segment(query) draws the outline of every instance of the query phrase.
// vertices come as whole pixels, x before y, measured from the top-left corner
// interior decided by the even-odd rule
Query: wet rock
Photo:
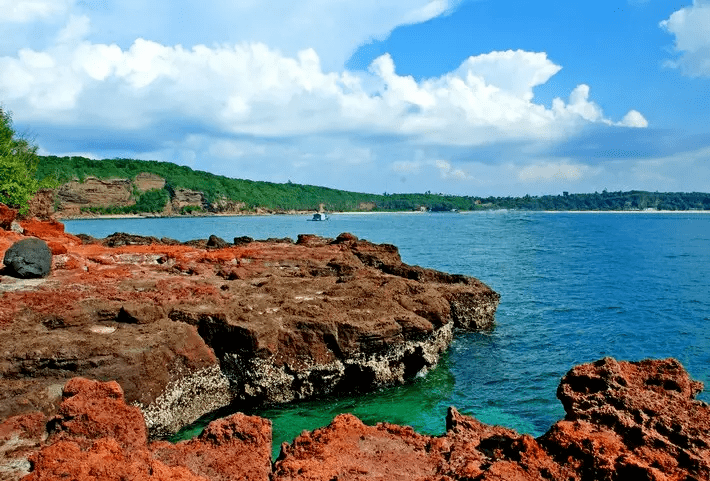
[[[3,262],[7,269],[7,274],[25,279],[46,277],[50,272],[52,264],[52,253],[46,242],[40,239],[34,238],[27,238],[14,243],[5,253]]]

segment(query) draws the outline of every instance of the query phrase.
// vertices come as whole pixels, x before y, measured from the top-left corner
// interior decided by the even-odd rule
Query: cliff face
[[[74,181],[65,184],[56,189],[55,195],[62,209],[73,211],[77,211],[83,207],[88,207],[127,206],[135,203],[135,199],[132,198],[132,182],[128,179],[100,179],[93,177],[87,177],[84,182]]]
[[[28,281],[1,276],[0,333],[7,348],[0,350],[0,418],[31,410],[53,413],[63,384],[75,375],[119,382],[129,402],[141,406],[151,435],[170,434],[203,414],[230,403],[281,403],[329,394],[366,391],[404,381],[434,366],[453,338],[453,328],[480,329],[491,328],[499,296],[476,279],[442,273],[402,263],[395,246],[376,245],[344,233],[335,240],[301,235],[298,242],[279,240],[251,242],[240,238],[235,246],[216,238],[186,243],[120,234],[101,240],[66,235],[61,224],[23,220],[24,235],[45,238],[54,254],[52,274],[44,279]],[[0,255],[23,235],[5,230],[0,231]]]
[[[0,423],[0,470],[11,480],[29,472],[25,480],[64,479],[157,479],[212,480],[242,479],[272,481],[301,480],[457,480],[620,481],[624,480],[697,481],[710,479],[710,407],[694,398],[702,386],[691,380],[680,364],[672,359],[626,363],[608,358],[572,369],[561,381],[558,391],[567,415],[538,440],[503,427],[485,425],[450,408],[444,436],[424,436],[407,427],[384,423],[369,427],[350,414],[337,416],[329,426],[302,434],[291,443],[282,445],[280,457],[271,465],[271,426],[268,420],[236,414],[211,423],[199,437],[173,445],[165,442],[147,443],[140,410],[125,404],[119,384],[75,379],[65,385],[63,399],[57,415],[49,420],[40,414],[19,416]]]
[[[132,179],[119,178],[103,179],[88,177],[81,182],[76,180],[64,184],[54,189],[42,189],[30,203],[30,216],[46,219],[53,215],[60,217],[75,217],[92,214],[85,213],[85,209],[98,208],[125,207],[135,205],[138,196],[150,190],[159,190],[166,189],[166,180],[158,175],[142,172]],[[245,209],[246,203],[223,198],[208,202],[203,192],[184,188],[167,188],[170,198],[161,213],[165,215],[179,215],[185,213],[185,209],[224,214],[238,214]]]

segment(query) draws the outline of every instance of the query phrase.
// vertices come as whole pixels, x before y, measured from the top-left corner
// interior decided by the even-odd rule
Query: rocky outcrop
[[[384,423],[369,427],[350,414],[338,415],[329,426],[300,434],[291,444],[283,443],[278,459],[271,465],[271,427],[268,420],[237,414],[211,423],[199,437],[175,444],[164,442],[147,443],[139,410],[125,404],[117,383],[99,383],[82,379],[71,380],[64,388],[64,399],[57,415],[48,420],[38,413],[0,423],[0,452],[6,456],[0,463],[0,472],[14,474],[14,479],[31,469],[27,480],[71,478],[76,479],[199,479],[216,480],[239,479],[280,481],[295,480],[461,480],[616,481],[629,480],[682,481],[710,479],[710,406],[694,399],[702,385],[690,379],[680,364],[672,359],[622,363],[609,358],[576,367],[562,379],[558,392],[568,414],[538,439],[498,426],[488,426],[450,407],[446,421],[446,432],[440,436],[421,435],[408,427]]]
[[[66,384],[58,414],[47,420],[39,413],[13,418],[0,425],[0,479],[17,479],[26,474],[25,481],[60,479],[87,480],[116,480],[137,479],[194,481],[239,479],[252,480],[268,480],[271,469],[271,426],[268,420],[237,414],[210,424],[198,438],[175,444],[160,442],[148,444],[145,424],[140,410],[125,403],[122,390],[116,382],[102,383],[81,378],[75,378]]]
[[[5,273],[14,276],[25,279],[46,277],[50,272],[52,261],[52,253],[46,242],[40,239],[34,238],[27,238],[15,242],[10,248],[5,251],[3,262],[6,268]]]
[[[98,207],[121,206],[133,205],[135,201],[132,196],[132,182],[128,179],[99,179],[95,177],[88,177],[82,182],[76,181],[72,181],[57,188],[55,195],[62,209],[78,209],[82,207]]]
[[[180,213],[183,208],[188,207],[193,207],[203,209],[206,205],[206,201],[202,192],[184,188],[178,188],[173,190],[171,201],[172,210],[177,213]]]
[[[284,445],[279,459],[275,464],[275,480],[369,479],[528,480],[710,480],[710,406],[694,399],[702,385],[691,380],[677,361],[671,359],[633,363],[620,362],[607,358],[594,363],[576,367],[562,379],[558,392],[567,412],[565,420],[558,422],[541,438],[536,439],[505,428],[487,426],[450,408],[447,420],[447,433],[440,437],[422,436],[409,428],[388,424],[367,426],[351,415],[340,415],[328,427],[300,435],[292,445]]]
[[[149,173],[139,173],[133,180],[133,184],[136,189],[141,192],[145,192],[151,190],[160,190],[165,188],[166,183],[165,179],[155,174]]]
[[[206,413],[231,403],[257,404],[290,402],[330,394],[362,392],[404,382],[434,366],[451,341],[455,328],[491,328],[499,296],[477,279],[446,274],[402,263],[395,246],[376,245],[347,234],[331,239],[302,235],[296,244],[279,240],[251,242],[241,238],[236,246],[219,239],[187,243],[121,234],[102,240],[82,239],[64,233],[62,224],[22,221],[26,233],[46,240],[54,255],[52,275],[37,282],[0,277],[0,330],[6,349],[0,349],[0,418],[31,410],[54,413],[62,384],[74,376],[119,381],[128,401],[142,408],[151,435],[169,434]],[[13,232],[0,231],[0,253],[23,236]]]
[[[30,201],[28,207],[28,211],[24,217],[29,218],[35,217],[44,220],[50,219],[55,212],[54,191],[48,188],[44,188],[36,192],[34,196]]]

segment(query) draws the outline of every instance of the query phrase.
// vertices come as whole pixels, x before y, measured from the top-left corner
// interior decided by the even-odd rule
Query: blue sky
[[[34,138],[44,154],[165,160],[232,177],[279,182],[293,181],[366,192],[437,192],[468,195],[516,195],[611,190],[710,191],[710,0],[685,3],[645,0],[582,2],[543,2],[472,0],[255,1],[209,0],[199,3],[182,0],[0,0],[0,104],[13,112],[16,128]]]

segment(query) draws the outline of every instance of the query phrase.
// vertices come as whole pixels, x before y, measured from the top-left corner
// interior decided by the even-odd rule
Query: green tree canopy
[[[47,182],[38,180],[35,176],[40,158],[36,154],[37,148],[25,139],[17,135],[13,128],[11,114],[0,106],[0,201],[8,206],[19,209],[21,213],[25,213],[29,207],[29,202],[40,188],[51,185]]]

